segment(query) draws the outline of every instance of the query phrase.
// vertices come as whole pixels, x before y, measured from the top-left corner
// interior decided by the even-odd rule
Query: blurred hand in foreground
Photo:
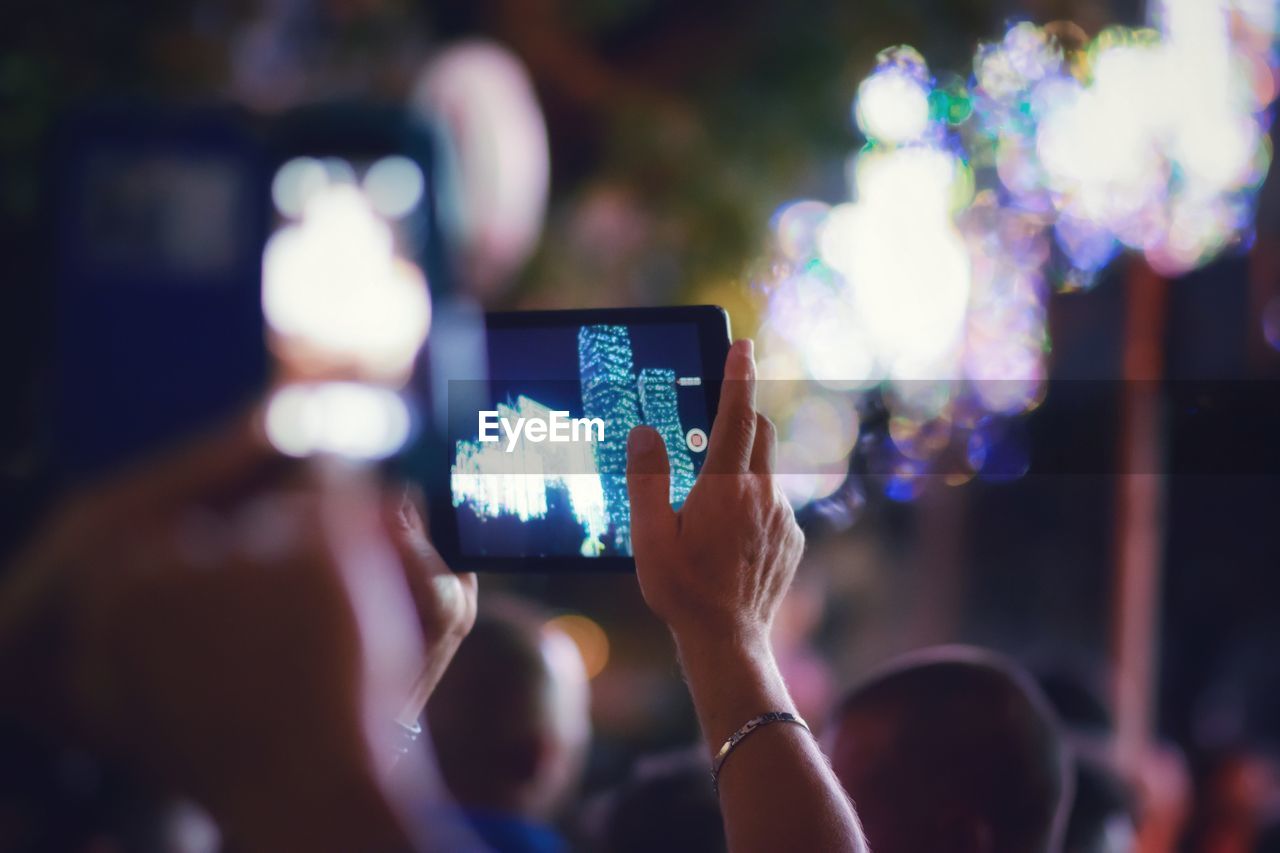
[[[0,595],[0,663],[8,664],[4,698],[105,754],[126,760],[157,781],[202,800],[232,839],[250,849],[400,849],[409,847],[382,784],[392,749],[380,733],[390,731],[424,655],[401,561],[387,535],[378,488],[357,470],[334,464],[297,463],[285,475],[254,424],[244,424],[119,478],[71,501],[54,516],[11,572]]]
[[[721,397],[702,471],[679,511],[670,506],[670,464],[661,436],[648,426],[633,429],[628,446],[628,484],[631,501],[631,535],[639,586],[648,605],[671,629],[705,738],[713,755],[733,732],[766,712],[796,713],[770,648],[769,629],[803,552],[803,537],[790,507],[773,478],[775,435],[771,422],[755,411],[755,365],[750,341],[734,343],[726,361]],[[736,746],[720,767],[719,794],[730,851],[816,850],[865,850],[854,810],[808,731],[788,722],[762,726]]]

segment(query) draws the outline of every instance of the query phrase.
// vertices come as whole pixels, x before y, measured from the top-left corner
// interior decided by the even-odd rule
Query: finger
[[[703,471],[715,474],[745,473],[749,467],[756,423],[755,400],[755,368],[752,343],[749,339],[735,342],[727,356],[719,406],[712,429]]]
[[[388,534],[381,489],[363,470],[336,459],[313,459],[322,486],[317,493],[320,519],[328,557],[328,567],[340,581],[362,637],[361,649],[370,690],[365,697],[367,710],[386,701],[389,705],[378,712],[390,717],[397,713],[404,686],[416,677],[414,662],[423,660],[421,628],[400,551]]]
[[[424,513],[419,507],[418,498],[414,486],[407,484],[403,486],[390,486],[384,490],[384,514],[393,531],[425,532]]]
[[[392,537],[404,562],[411,591],[417,602],[423,593],[431,590],[431,584],[437,584],[435,600],[439,600],[439,589],[447,589],[449,584],[455,584],[466,603],[462,607],[474,614],[478,595],[478,576],[473,572],[456,572],[447,563],[430,538],[429,518],[425,493],[417,484],[410,484],[405,487],[401,504],[401,515],[406,525],[407,537],[393,532]]]
[[[648,541],[671,523],[674,513],[670,501],[670,465],[666,449],[660,434],[650,426],[637,426],[630,433],[627,446],[627,483],[631,509],[631,528],[634,552],[641,542]]]
[[[750,471],[757,474],[771,475],[775,469],[776,452],[776,429],[770,420],[762,414],[757,414],[754,439],[751,454]]]
[[[430,537],[430,517],[428,511],[428,504],[424,490],[414,482],[405,485],[403,496],[403,510],[407,519],[415,529],[420,530],[426,538]]]
[[[426,577],[446,576],[453,572],[430,540],[424,513],[421,507],[425,502],[420,490],[416,486],[410,485],[401,490],[393,491],[385,503],[385,515],[390,536],[405,565],[412,586],[420,580],[419,575],[425,572]]]
[[[448,607],[458,607],[457,600],[450,598],[456,590],[462,597],[463,609],[474,612],[478,589],[478,580],[474,572],[454,572],[430,540],[424,521],[425,498],[418,486],[411,484],[401,489],[394,490],[386,505],[387,522],[390,538],[400,558],[413,600],[421,613],[428,612],[435,613],[443,603]]]
[[[466,597],[474,603],[478,597],[478,575],[474,572],[458,572],[454,574],[458,581]]]

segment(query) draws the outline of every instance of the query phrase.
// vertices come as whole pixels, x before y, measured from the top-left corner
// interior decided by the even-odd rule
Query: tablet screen
[[[451,458],[450,487],[461,554],[474,557],[626,557],[630,555],[630,512],[625,475],[627,438],[632,427],[643,423],[656,428],[666,446],[671,466],[671,500],[678,508],[692,487],[704,457],[710,421],[699,327],[696,322],[574,323],[489,328],[487,335],[489,380],[483,387],[450,388]]]

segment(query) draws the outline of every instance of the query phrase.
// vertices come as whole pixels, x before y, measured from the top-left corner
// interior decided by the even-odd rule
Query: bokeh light
[[[886,49],[857,91],[852,113],[868,144],[849,159],[849,199],[788,201],[772,218],[773,253],[753,282],[765,304],[759,333],[761,378],[788,379],[761,393],[760,403],[780,427],[779,466],[797,505],[842,491],[804,443],[849,450],[848,459],[866,458],[870,478],[891,501],[914,500],[934,475],[954,486],[975,477],[999,482],[1023,475],[1029,462],[1015,419],[1039,406],[1046,395],[1049,294],[1090,289],[1121,250],[1139,251],[1159,274],[1177,276],[1251,240],[1256,193],[1271,163],[1270,106],[1277,93],[1276,51],[1277,5],[1273,0],[1152,0],[1149,28],[1108,28],[1091,39],[1071,22],[1013,22],[999,40],[978,47],[970,77],[932,73],[920,52],[905,46]],[[884,410],[882,419],[848,423],[843,442],[828,440],[830,392],[845,393],[855,413],[870,405]],[[1273,302],[1264,312],[1264,332],[1272,346],[1280,346],[1280,309]]]
[[[793,406],[779,427],[781,436],[777,451],[778,482],[793,503],[801,505],[832,495],[846,480],[850,456],[859,434],[859,418],[852,398],[844,392],[828,390],[817,393],[792,395]]]
[[[495,42],[475,39],[458,42],[444,49],[420,72],[410,104],[443,125],[449,144],[447,153],[454,177],[441,209],[442,220],[465,266],[465,283],[485,296],[493,296],[512,283],[512,277],[533,252],[542,229],[550,183],[550,158],[546,124],[529,74],[520,59],[506,47]]]
[[[593,679],[603,671],[609,661],[610,653],[610,646],[607,635],[604,630],[596,621],[579,614],[565,614],[550,619],[545,625],[546,630],[560,632],[569,638],[577,648],[588,679]]]
[[[923,57],[908,48],[881,55],[878,70],[861,83],[855,103],[855,118],[858,126],[869,139],[889,143],[904,143],[920,139],[928,129],[930,118],[930,82]]]
[[[318,184],[309,164],[293,161],[282,168],[274,184],[284,201],[281,213],[300,207],[297,221],[286,224],[270,238],[263,256],[263,304],[265,317],[276,338],[276,350],[292,371],[305,375],[344,373],[381,381],[403,382],[427,333],[431,309],[422,270],[397,254],[392,230],[374,208],[369,196],[356,184],[326,178]]]
[[[411,433],[412,420],[407,405],[399,395],[387,389],[360,383],[341,382],[291,383],[273,394],[267,406],[265,421],[267,437],[275,448],[289,456],[304,457],[316,454],[330,454],[358,460],[374,460],[387,457],[404,445]]]
[[[1211,260],[1225,250],[1246,241],[1252,225],[1253,195],[1270,163],[1267,109],[1275,95],[1274,4],[1229,0],[1162,0],[1152,3],[1152,29],[1109,28],[1087,43],[1081,38],[1063,39],[1061,26],[1040,27],[1024,22],[1012,27],[1001,42],[982,46],[975,62],[976,111],[964,138],[969,149],[993,148],[1001,185],[1015,207],[1045,212],[1056,221],[1053,236],[1067,263],[1053,275],[1067,289],[1090,286],[1119,243],[1141,252],[1158,272],[1176,276]]]
[[[365,173],[362,185],[373,209],[386,218],[392,220],[402,218],[417,208],[423,199],[425,180],[421,169],[414,161],[402,156],[387,156],[373,163]]]
[[[272,196],[275,207],[280,215],[292,218],[300,218],[307,202],[316,192],[323,189],[328,183],[328,174],[321,161],[308,157],[300,157],[289,161],[277,170],[272,183]]]
[[[1004,242],[993,246],[968,212],[975,207],[975,172],[956,150],[951,128],[968,120],[973,106],[967,85],[953,76],[936,88],[921,55],[907,46],[881,52],[876,69],[859,88],[854,116],[872,144],[852,158],[849,169],[851,200],[831,206],[811,199],[785,203],[772,219],[776,256],[758,285],[767,302],[761,329],[761,377],[793,380],[763,384],[759,402],[779,426],[779,482],[795,505],[834,500],[846,491],[862,494],[847,484],[851,462],[862,438],[881,491],[892,500],[912,500],[925,490],[936,459],[967,426],[954,417],[957,407],[973,406],[973,395],[961,383],[970,373],[987,380],[1004,368],[1010,380],[999,394],[988,394],[996,411],[1017,413],[1035,398],[1042,378],[1043,310],[1039,289],[1016,278],[1022,266],[1000,256],[979,264],[987,250],[1003,252]],[[872,398],[889,409],[886,423],[864,431],[858,408]]]
[[[344,160],[299,158],[282,165],[272,182],[272,195],[283,222],[264,248],[262,301],[282,384],[267,403],[266,430],[272,444],[287,455],[333,454],[355,459],[377,460],[396,452],[409,438],[413,421],[408,406],[395,391],[406,381],[430,324],[430,301],[425,279],[419,267],[400,255],[389,219],[405,216],[422,202],[423,178],[420,168],[405,157],[387,157],[373,163],[359,185],[355,168]]]

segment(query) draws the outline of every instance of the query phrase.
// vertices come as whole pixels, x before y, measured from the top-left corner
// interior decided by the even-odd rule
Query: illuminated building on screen
[[[665,368],[645,368],[636,374],[630,336],[625,326],[597,325],[582,327],[578,333],[578,361],[583,413],[586,419],[598,418],[604,423],[603,440],[559,441],[530,440],[526,434],[509,442],[506,433],[493,441],[461,440],[456,443],[451,475],[452,505],[467,508],[481,521],[511,516],[522,522],[547,520],[567,511],[581,530],[580,555],[631,554],[629,506],[626,481],[626,444],[631,429],[642,422],[657,429],[667,447],[671,468],[671,499],[676,506],[684,502],[697,476],[679,417],[676,370]],[[495,406],[497,418],[508,423],[553,420],[552,408],[525,395]]]
[[[582,391],[583,408],[586,418],[602,418],[606,424],[605,441],[596,443],[596,462],[600,475],[606,510],[613,524],[613,547],[623,552],[629,552],[630,517],[626,480],[626,442],[631,429],[640,423],[639,393],[636,386],[631,341],[626,327],[618,325],[592,325],[581,327],[578,336],[579,373]]]
[[[682,504],[692,487],[696,476],[692,460],[685,443],[684,431],[680,423],[676,393],[676,376],[674,370],[666,368],[645,368],[640,371],[638,383],[639,401],[644,423],[654,427],[662,437],[667,450],[671,471],[670,497],[674,506]]]
[[[599,556],[608,527],[608,518],[591,442],[519,442],[515,450],[508,451],[504,439],[495,442],[461,441],[457,443],[451,474],[452,503],[456,507],[466,504],[481,518],[495,518],[505,514],[513,515],[523,521],[546,517],[550,508],[549,493],[553,488],[566,491],[574,519],[583,529],[582,556]],[[499,418],[514,422],[520,419],[548,421],[551,415],[550,408],[522,394],[513,404],[499,404],[495,407]]]

